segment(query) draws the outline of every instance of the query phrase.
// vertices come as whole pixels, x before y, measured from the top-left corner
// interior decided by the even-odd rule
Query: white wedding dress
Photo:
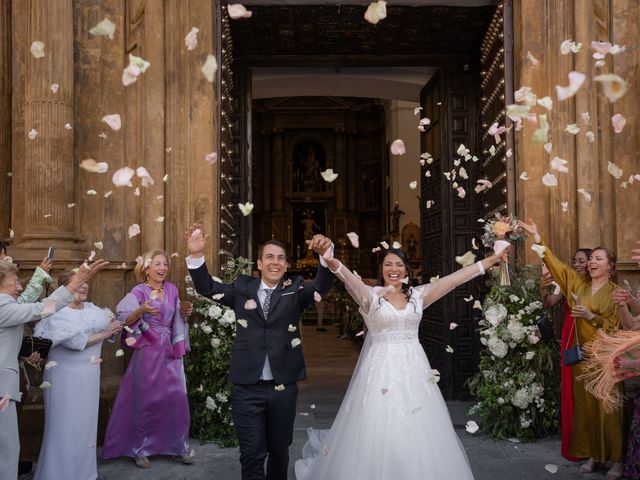
[[[409,302],[404,309],[398,310],[381,296],[384,292],[381,287],[369,287],[342,265],[335,275],[345,282],[348,291],[358,303],[368,329],[365,342],[348,389],[330,431],[309,429],[309,440],[303,448],[303,458],[295,463],[296,480],[455,480],[474,479],[463,447],[454,430],[451,419],[429,363],[418,338],[418,331],[423,309],[459,285],[482,273],[481,267],[476,264],[460,270],[432,284],[413,288]]]

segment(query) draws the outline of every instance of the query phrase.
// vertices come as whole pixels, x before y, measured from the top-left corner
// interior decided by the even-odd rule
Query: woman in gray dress
[[[93,480],[97,479],[96,442],[99,404],[101,348],[103,341],[120,332],[121,326],[110,310],[100,308],[86,301],[89,287],[87,282],[77,289],[70,304],[37,324],[34,332],[36,336],[48,338],[53,341],[43,379],[51,385],[44,391],[45,419],[44,436],[35,475],[35,480],[53,480],[62,479]],[[58,279],[59,285],[66,285],[73,273],[62,273]]]

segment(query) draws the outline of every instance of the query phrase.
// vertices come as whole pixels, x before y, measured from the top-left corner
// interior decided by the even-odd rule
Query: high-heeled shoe
[[[135,457],[135,464],[138,468],[145,469],[150,469],[151,465],[149,460],[146,456],[142,456],[140,457]]]

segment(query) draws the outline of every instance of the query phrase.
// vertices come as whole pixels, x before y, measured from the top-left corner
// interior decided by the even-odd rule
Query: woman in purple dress
[[[188,327],[181,314],[177,286],[165,280],[168,270],[168,257],[164,251],[154,250],[144,254],[142,263],[136,266],[135,273],[140,283],[117,305],[117,317],[126,327],[126,344],[134,350],[132,357],[120,386],[106,432],[102,455],[105,459],[123,456],[133,457],[137,466],[141,468],[150,468],[149,455],[170,455],[179,456],[184,464],[192,463],[193,453],[189,446],[189,430],[190,418],[182,356],[189,350],[188,337]]]

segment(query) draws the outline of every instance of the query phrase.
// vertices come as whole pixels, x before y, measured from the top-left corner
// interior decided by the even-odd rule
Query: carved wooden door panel
[[[472,249],[471,239],[479,234],[478,219],[480,207],[474,188],[480,162],[466,161],[456,153],[462,143],[473,153],[477,145],[477,107],[478,73],[460,68],[441,68],[421,91],[422,116],[432,120],[421,141],[422,152],[429,153],[432,159],[427,159],[422,169],[421,204],[421,218],[423,261],[423,282],[428,283],[431,277],[447,275],[459,269],[454,257]],[[445,398],[457,398],[465,393],[465,380],[476,371],[478,358],[478,336],[473,318],[472,303],[464,300],[471,295],[477,298],[481,279],[462,286],[429,307],[424,313],[420,336],[432,366],[441,372],[440,386]],[[468,173],[468,180],[459,176],[456,180],[467,194],[461,195],[443,173],[459,170],[462,165]],[[449,329],[452,321],[459,325],[453,330]],[[453,353],[447,352],[447,345],[454,349]]]

